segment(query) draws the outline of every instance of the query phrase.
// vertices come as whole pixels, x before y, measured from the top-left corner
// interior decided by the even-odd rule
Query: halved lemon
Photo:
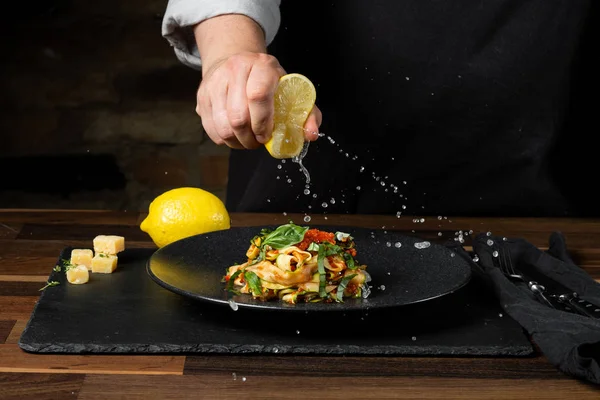
[[[274,127],[271,139],[264,145],[272,157],[280,159],[292,158],[300,154],[304,144],[304,125],[315,104],[316,98],[316,91],[312,82],[306,77],[300,74],[292,73],[281,77],[275,93],[274,104]]]

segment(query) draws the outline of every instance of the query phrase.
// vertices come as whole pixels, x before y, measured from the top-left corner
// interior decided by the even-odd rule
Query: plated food
[[[296,225],[290,222],[273,230],[265,229],[251,239],[246,252],[246,262],[228,267],[223,280],[229,292],[250,295],[254,298],[267,301],[277,299],[293,304],[300,302],[342,302],[346,298],[360,298],[369,296],[368,283],[371,279],[366,270],[367,266],[356,261],[357,251],[353,237],[348,232],[328,232]]]

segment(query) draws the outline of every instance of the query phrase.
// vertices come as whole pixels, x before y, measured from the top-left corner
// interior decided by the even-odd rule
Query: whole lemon
[[[149,234],[155,244],[160,247],[190,236],[214,231],[230,229],[230,217],[223,203],[217,196],[200,188],[188,187],[183,187],[170,190],[158,196],[150,203],[148,216],[140,224],[140,230]]]

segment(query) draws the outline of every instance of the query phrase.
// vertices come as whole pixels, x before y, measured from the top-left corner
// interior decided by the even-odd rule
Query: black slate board
[[[323,316],[317,312],[290,315],[283,313],[242,309],[236,311],[222,306],[215,306],[180,296],[161,287],[150,279],[146,271],[146,263],[152,253],[151,249],[129,249],[121,254],[117,271],[110,275],[93,274],[86,285],[70,285],[61,272],[51,272],[50,279],[62,282],[59,286],[50,287],[43,292],[19,341],[19,346],[29,353],[89,353],[136,354],[211,353],[383,355],[531,356],[535,351],[520,326],[507,316],[502,316],[500,307],[476,279],[459,291],[434,301],[379,313],[365,312]],[[66,248],[59,258],[68,258],[71,248]]]

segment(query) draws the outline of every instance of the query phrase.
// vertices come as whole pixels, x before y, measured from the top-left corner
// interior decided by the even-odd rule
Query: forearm
[[[252,19],[244,15],[236,14],[228,14],[214,17],[206,20],[195,26],[194,31],[194,36],[201,59],[203,60],[202,67],[204,73],[221,60],[223,60],[235,54],[243,52],[266,53],[267,46],[264,32],[260,26]]]

